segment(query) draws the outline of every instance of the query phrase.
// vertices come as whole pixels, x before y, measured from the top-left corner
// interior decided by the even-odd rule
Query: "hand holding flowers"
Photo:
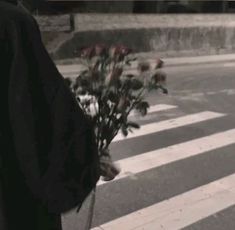
[[[135,129],[141,128],[138,124],[129,120],[130,112],[134,110],[143,116],[148,113],[149,104],[145,99],[145,95],[152,90],[161,90],[164,94],[168,93],[165,87],[166,79],[166,74],[161,71],[164,63],[161,59],[157,59],[154,68],[151,68],[150,63],[146,61],[138,63],[135,71],[128,70],[135,64],[137,59],[132,54],[132,50],[122,45],[108,47],[102,44],[97,45],[83,49],[82,48],[81,55],[85,68],[74,81],[69,82],[71,88],[76,97],[79,104],[93,125],[95,132],[97,148],[99,149],[101,170],[104,180],[112,180],[120,173],[120,169],[113,163],[109,151],[109,146],[120,130],[125,137]]]

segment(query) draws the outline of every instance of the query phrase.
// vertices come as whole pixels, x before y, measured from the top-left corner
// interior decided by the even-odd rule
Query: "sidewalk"
[[[221,55],[197,56],[198,57],[181,57],[167,58],[163,58],[164,64],[165,62],[165,67],[171,67],[188,65],[205,64],[214,63],[219,62],[217,63],[235,62],[235,54],[223,54]],[[61,60],[56,62],[59,70],[63,75],[72,77],[77,75],[83,66],[82,65],[80,59],[69,59],[65,60]],[[157,58],[154,53],[141,53],[135,55],[141,59],[147,60],[151,63],[155,63],[155,57]],[[133,62],[133,64],[131,68],[132,69],[136,68],[137,62]]]

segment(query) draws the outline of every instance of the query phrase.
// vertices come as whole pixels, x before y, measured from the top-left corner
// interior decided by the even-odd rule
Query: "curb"
[[[209,55],[205,56],[189,57],[171,58],[169,58],[163,59],[166,64],[165,66],[168,67],[187,65],[205,64],[216,63],[233,62],[235,62],[235,54],[223,54],[219,55]]]
[[[164,66],[165,68],[169,67],[173,67],[189,65],[196,65],[203,64],[218,63],[235,62],[235,54],[223,54],[219,55],[210,55],[206,56],[188,57],[182,57],[166,58],[162,58],[165,64]],[[74,58],[76,59],[69,59],[56,61],[56,64],[59,71],[63,74],[65,74],[74,75],[78,73],[82,66],[79,58]],[[143,59],[144,60],[150,61],[150,65],[155,63],[154,53],[141,53],[135,55],[139,57],[139,60]],[[135,69],[136,67],[137,62],[132,64],[134,65],[129,69]]]

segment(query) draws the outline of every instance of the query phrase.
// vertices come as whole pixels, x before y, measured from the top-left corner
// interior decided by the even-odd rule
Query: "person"
[[[79,106],[75,98],[54,64],[43,45],[38,25],[35,19],[29,14],[18,8],[16,0],[0,0],[0,73],[1,77],[0,102],[1,106],[0,123],[0,230],[62,230],[60,214],[81,205],[85,199],[95,186],[101,175],[99,156],[95,141],[93,127]]]

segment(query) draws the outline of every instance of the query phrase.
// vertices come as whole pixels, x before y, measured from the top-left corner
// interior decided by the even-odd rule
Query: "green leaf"
[[[140,125],[134,122],[130,121],[127,123],[128,128],[129,127],[133,127],[131,128],[139,129],[140,127]]]
[[[126,74],[125,77],[128,78],[132,78],[136,76],[133,74]]]
[[[124,125],[121,126],[121,131],[124,136],[127,136],[128,135],[128,131],[126,126]]]
[[[140,110],[141,115],[144,116],[147,114],[147,110],[148,109],[144,108]]]
[[[105,105],[102,107],[101,113],[103,113],[103,115],[106,115],[110,113],[110,108],[107,104],[103,104]]]
[[[132,62],[137,60],[137,57],[132,57],[134,58],[128,58],[127,60],[128,62]]]
[[[136,105],[135,108],[138,112],[140,112],[141,115],[144,116],[147,114],[147,109],[150,107],[148,102],[144,101],[142,101]]]
[[[87,79],[80,77],[79,79],[78,77],[76,81],[77,87],[81,86],[82,87],[88,87],[90,83],[88,79]]]
[[[162,90],[164,94],[168,94],[168,90],[167,89],[162,87]]]
[[[116,103],[118,102],[118,95],[114,93],[114,92],[110,90],[110,91],[107,92],[107,100],[111,100],[109,101]]]
[[[76,91],[76,94],[81,95],[85,95],[86,93],[86,89],[81,87],[78,87]]]
[[[131,82],[131,88],[134,90],[138,90],[142,88],[143,87],[143,83],[139,80],[135,79],[132,79]]]
[[[132,82],[131,79],[125,79],[122,84],[123,84],[123,87],[125,90],[126,91],[130,90],[132,86]]]
[[[81,71],[78,77],[81,76],[85,75],[89,73],[89,70],[86,69],[86,70]]]
[[[168,94],[168,89],[161,85],[158,85],[158,89],[159,88],[162,90],[163,94]]]

